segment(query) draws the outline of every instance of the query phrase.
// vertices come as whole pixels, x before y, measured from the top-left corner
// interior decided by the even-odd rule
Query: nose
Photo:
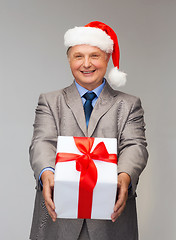
[[[84,59],[84,63],[83,64],[85,68],[89,68],[91,66],[91,62],[89,57],[85,57]]]

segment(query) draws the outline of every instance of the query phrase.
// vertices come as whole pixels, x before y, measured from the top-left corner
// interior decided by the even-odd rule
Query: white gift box
[[[73,159],[72,161],[56,162],[55,171],[55,175],[54,179],[55,183],[54,188],[54,201],[58,218],[78,218],[78,210],[79,194],[79,190],[80,178],[81,172],[76,170],[76,161]],[[111,219],[116,198],[117,190],[117,164],[109,162],[98,160],[93,159],[97,170],[97,181],[93,191],[91,211],[91,219]],[[74,137],[66,136],[59,136],[57,146],[57,153],[75,153],[73,154],[84,155],[80,152],[75,143]],[[102,142],[104,143],[109,154],[113,154],[117,155],[117,140],[114,138],[94,138],[94,142],[91,151],[92,153],[98,144]],[[84,208],[87,208],[86,204]]]

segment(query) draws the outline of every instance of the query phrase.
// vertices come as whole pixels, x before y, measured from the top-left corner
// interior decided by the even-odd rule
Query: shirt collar
[[[103,83],[99,86],[91,91],[90,91],[79,85],[76,81],[75,79],[75,84],[81,97],[86,93],[89,92],[94,92],[97,96],[98,98],[105,84],[105,79],[103,79]]]

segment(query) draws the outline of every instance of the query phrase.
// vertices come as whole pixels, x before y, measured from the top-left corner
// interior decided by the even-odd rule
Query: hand
[[[43,195],[45,202],[45,204],[49,214],[54,222],[56,221],[57,216],[55,210],[55,206],[53,201],[53,197],[54,181],[54,173],[48,170],[47,170],[42,173],[41,178],[43,186]]]
[[[114,211],[111,216],[112,222],[115,222],[119,216],[120,216],[123,211],[125,207],[128,196],[128,188],[131,180],[129,175],[128,174],[123,172],[118,175],[118,191],[117,189],[118,194],[118,198],[116,203],[114,207]]]

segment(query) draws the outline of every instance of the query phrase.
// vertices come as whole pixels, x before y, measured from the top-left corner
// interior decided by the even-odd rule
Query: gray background
[[[32,135],[35,108],[37,104],[39,94],[65,87],[72,82],[72,76],[69,69],[63,44],[63,36],[66,30],[75,26],[82,26],[93,20],[103,21],[112,27],[118,35],[121,51],[120,69],[128,73],[128,84],[120,90],[141,97],[145,112],[145,119],[147,126],[147,137],[149,144],[148,148],[150,155],[148,165],[140,179],[137,194],[140,239],[145,240],[151,239],[170,240],[176,239],[175,199],[176,195],[175,184],[176,179],[174,175],[176,167],[175,154],[176,143],[175,130],[175,75],[176,33],[175,29],[176,17],[176,0],[125,0],[121,1],[115,0],[101,0],[87,1],[77,0],[71,1],[47,0],[0,0],[0,95],[1,99],[0,104],[1,113],[0,122],[1,133],[0,138],[1,169],[0,178],[0,238],[7,240],[15,239],[22,240],[28,239],[34,202],[35,184],[32,171],[29,164],[28,149]]]

